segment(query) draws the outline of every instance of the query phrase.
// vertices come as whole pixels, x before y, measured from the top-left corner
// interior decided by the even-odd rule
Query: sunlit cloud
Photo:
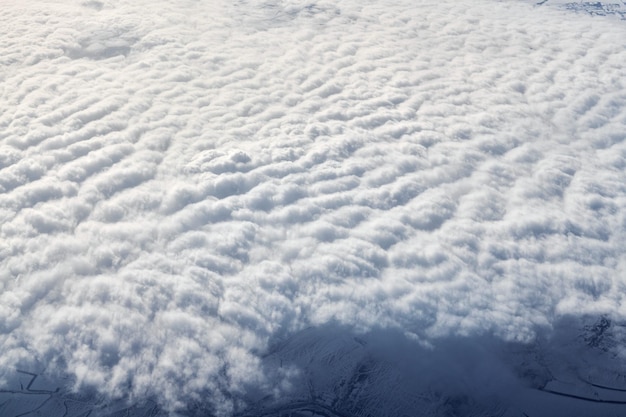
[[[296,359],[293,368],[274,367],[269,347],[307,328],[335,325],[357,332],[396,331],[426,347],[445,337],[495,335],[500,340],[525,342],[567,315],[602,314],[623,318],[626,233],[626,27],[623,22],[513,1],[332,2],[260,1],[221,2],[6,1],[0,13],[0,172],[0,363],[7,376],[17,366],[38,366],[70,376],[77,388],[90,387],[111,398],[158,399],[165,410],[180,410],[203,398],[219,414],[233,413],[247,394],[285,390],[299,377]]]

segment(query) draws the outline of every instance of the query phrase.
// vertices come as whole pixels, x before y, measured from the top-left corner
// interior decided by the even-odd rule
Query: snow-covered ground
[[[545,5],[558,7],[572,11],[587,13],[597,16],[611,16],[616,17],[622,20],[626,20],[626,1],[622,0],[614,1],[582,1],[560,0],[539,0],[534,2],[536,5],[541,6]]]
[[[22,416],[290,415],[307,416],[403,415],[621,415],[626,409],[625,331],[626,238],[626,26],[621,18],[624,2],[337,0],[144,1],[4,0],[0,12],[0,262],[0,416]]]

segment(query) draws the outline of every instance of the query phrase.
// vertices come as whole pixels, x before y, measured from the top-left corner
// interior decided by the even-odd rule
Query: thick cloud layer
[[[536,330],[567,314],[602,313],[624,318],[626,262],[626,25],[615,19],[600,19],[511,1],[255,1],[4,1],[0,18],[0,200],[0,367],[39,366],[73,375],[77,386],[93,386],[110,397],[159,398],[171,410],[207,394],[218,411],[228,413],[248,387],[275,388],[260,361],[269,343],[304,328],[334,322],[362,331],[378,327],[398,329],[427,344],[442,336],[492,333],[506,340],[530,340]]]

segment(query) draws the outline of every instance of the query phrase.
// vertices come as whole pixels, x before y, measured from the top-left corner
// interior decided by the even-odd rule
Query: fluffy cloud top
[[[511,1],[256,1],[7,1],[0,8],[0,197],[0,367],[40,366],[73,375],[77,386],[93,386],[110,397],[157,398],[172,411],[208,394],[218,413],[237,409],[237,397],[251,387],[272,389],[261,359],[270,344],[306,327],[334,322],[362,331],[377,327],[397,329],[427,344],[443,336],[493,333],[506,340],[527,340],[565,314],[602,313],[624,318],[626,302],[626,26],[617,20],[598,19]]]

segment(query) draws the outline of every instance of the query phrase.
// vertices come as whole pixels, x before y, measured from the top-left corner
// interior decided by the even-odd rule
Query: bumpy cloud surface
[[[519,2],[485,1],[220,1],[8,1],[0,9],[0,296],[0,366],[4,369],[38,366],[72,376],[77,387],[90,386],[111,397],[155,398],[172,411],[200,398],[209,398],[216,412],[227,413],[237,407],[237,397],[250,388],[274,390],[273,378],[288,378],[263,369],[262,358],[270,344],[306,327],[335,323],[360,331],[376,328],[397,329],[425,344],[449,335],[494,334],[505,340],[529,340],[536,330],[567,314],[596,313],[625,317],[626,224],[626,26],[617,19],[602,19]]]

